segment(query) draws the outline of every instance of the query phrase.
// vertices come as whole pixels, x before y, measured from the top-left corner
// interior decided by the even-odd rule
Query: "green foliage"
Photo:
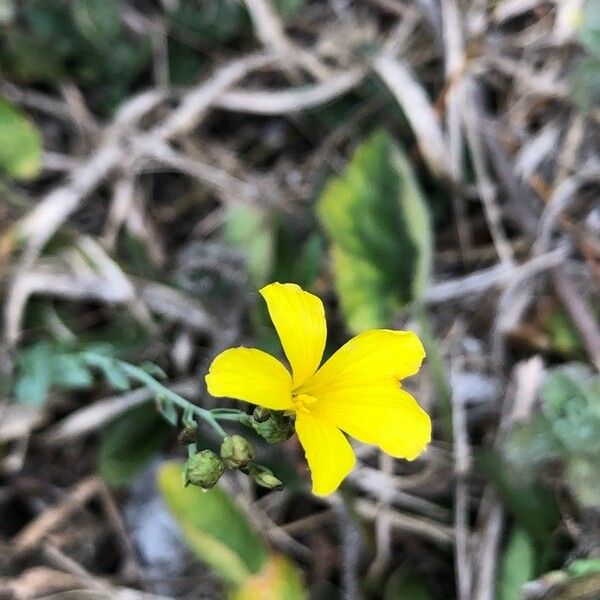
[[[300,240],[291,223],[281,222],[276,231],[276,248],[274,269],[271,280],[276,281],[293,281],[305,289],[311,289],[321,270],[324,256],[324,245],[322,237],[316,232],[311,233],[304,241]]]
[[[127,375],[113,359],[112,350],[109,346],[104,346],[100,347],[95,347],[83,354],[85,360],[88,365],[99,370],[110,385],[114,388],[120,391],[127,391],[131,387],[129,379]]]
[[[224,241],[230,246],[238,249],[244,253],[246,257],[249,276],[253,287],[258,288],[266,284],[272,271],[274,258],[274,242],[273,225],[267,212],[253,205],[237,204],[228,208],[223,231]]]
[[[421,577],[409,571],[406,568],[402,567],[391,574],[386,584],[383,600],[427,600],[431,597],[426,586]]]
[[[176,33],[175,37],[189,40],[191,45],[208,41],[223,43],[228,43],[245,31],[249,25],[248,17],[241,3],[224,0],[181,0],[173,5],[175,9],[167,13],[170,28]]]
[[[43,405],[51,389],[66,390],[78,390],[90,388],[94,382],[89,366],[78,353],[50,343],[42,341],[20,352],[17,357],[17,372],[14,387],[14,393],[17,400],[24,404],[35,406]]]
[[[317,233],[313,233],[304,240],[300,239],[298,234],[290,224],[271,215],[266,210],[253,205],[239,204],[228,207],[222,234],[224,243],[244,253],[246,257],[248,271],[252,287],[259,288],[272,280],[292,281],[305,288],[310,288],[320,271],[323,258],[323,240]]]
[[[272,0],[272,3],[275,9],[284,20],[289,19],[295,16],[306,4],[306,0]]]
[[[514,528],[502,556],[498,576],[498,600],[515,600],[521,597],[521,592],[523,585],[535,576],[535,549],[532,539],[523,528]]]
[[[4,171],[10,176],[16,179],[29,179],[35,177],[41,168],[42,148],[42,140],[41,135],[34,123],[30,120],[19,110],[0,97],[0,170]]]
[[[583,111],[587,111],[596,106],[600,103],[600,10],[599,3],[594,0],[586,0],[580,17],[581,25],[579,33],[579,39],[587,54],[580,58],[571,76],[572,95],[574,100]]]
[[[579,32],[579,37],[582,44],[587,51],[592,55],[600,58],[600,9],[598,3],[594,0],[587,0],[584,4],[580,19],[581,25]]]
[[[166,463],[158,473],[158,485],[163,498],[177,522],[191,550],[230,586],[230,599],[238,600],[306,600],[308,595],[295,566],[285,557],[270,553],[263,539],[252,527],[248,520],[225,491],[217,487],[204,491],[196,487],[182,487],[182,465],[178,463]]]
[[[308,594],[297,570],[291,561],[280,555],[273,555],[268,561],[261,572],[248,578],[242,586],[231,595],[231,600],[308,600]]]
[[[101,47],[108,45],[119,37],[120,29],[120,16],[117,4],[114,0],[76,0],[69,4],[74,24],[77,29],[82,36],[93,45]]]
[[[149,68],[151,55],[149,40],[140,36],[136,37],[125,31],[121,24],[118,4],[113,0],[76,0],[66,3],[59,0],[30,0],[23,6],[21,22],[0,33],[0,44],[3,48],[0,58],[0,65],[5,73],[18,80],[28,83],[42,83],[54,85],[65,75],[73,78],[86,94],[87,98],[94,109],[102,114],[110,114],[114,109],[132,90],[137,79],[143,71]]]
[[[560,523],[560,514],[555,499],[544,486],[528,477],[519,477],[512,466],[512,462],[503,460],[500,455],[492,451],[481,451],[477,457],[477,468],[492,482],[507,508],[512,514],[520,527],[526,531],[538,544],[546,544],[554,531]]]
[[[600,558],[590,558],[588,559],[579,559],[574,561],[567,567],[567,571],[571,576],[575,577],[582,576],[594,573],[600,573]]]
[[[126,486],[139,472],[145,468],[156,454],[164,445],[170,436],[172,431],[151,404],[144,404],[130,410],[122,415],[108,426],[104,431],[101,438],[99,457],[99,471],[104,480],[113,487]]]
[[[176,463],[168,463],[161,468],[158,477],[159,488],[164,499],[178,523],[180,528],[190,547],[199,558],[208,565],[228,583],[239,586],[252,574],[258,573],[267,561],[267,549],[263,540],[252,528],[247,519],[224,491],[216,487],[207,491],[191,486],[182,488],[181,464]]]
[[[347,324],[354,331],[387,326],[395,310],[419,299],[425,288],[429,276],[432,247],[432,238],[427,207],[407,157],[386,133],[378,132],[361,145],[355,152],[343,175],[329,181],[318,203],[318,215],[332,242],[333,269],[336,287]]]
[[[506,452],[509,459],[514,466],[526,473],[552,459],[560,459],[564,465],[568,483],[582,504],[591,506],[600,504],[600,376],[593,374],[587,366],[580,364],[572,364],[549,371],[542,390],[542,412],[514,429],[508,441]]]
[[[118,362],[114,360],[114,348],[109,344],[95,343],[79,347],[69,346],[55,342],[41,341],[20,351],[16,360],[17,368],[14,383],[14,393],[17,400],[24,404],[39,406],[45,402],[50,391],[86,390],[94,385],[93,371],[99,371],[109,386],[120,391],[129,390],[131,386],[129,377]],[[144,371],[164,375],[164,372],[155,365],[150,366],[146,362]]]
[[[571,320],[565,310],[560,307],[550,313],[542,324],[544,331],[548,337],[549,343],[551,350],[571,359],[578,358],[582,353],[582,341],[581,336]]]
[[[176,39],[170,39],[168,49],[168,59],[170,84],[174,86],[185,86],[198,80],[203,71],[206,61],[195,49],[184,43]]]

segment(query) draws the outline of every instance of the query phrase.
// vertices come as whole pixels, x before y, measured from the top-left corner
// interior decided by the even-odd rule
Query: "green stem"
[[[217,417],[213,415],[211,411],[203,408],[192,403],[175,393],[160,383],[148,373],[139,367],[115,358],[110,358],[128,377],[141,383],[157,394],[172,402],[184,411],[188,411],[192,413],[212,427],[214,431],[222,437],[226,437],[227,433],[217,421]],[[90,360],[91,364],[98,364],[99,361],[106,361],[107,357],[94,354],[95,353],[84,353]]]
[[[220,421],[231,421],[236,422],[243,423],[243,416],[246,416],[246,414],[239,411],[235,414],[231,413],[219,414],[213,414],[213,418]]]

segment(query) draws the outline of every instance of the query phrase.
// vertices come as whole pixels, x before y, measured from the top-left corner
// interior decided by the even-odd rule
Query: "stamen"
[[[306,394],[300,394],[297,396],[293,396],[292,399],[294,410],[297,412],[309,413],[310,411],[308,407],[316,402],[316,398]]]

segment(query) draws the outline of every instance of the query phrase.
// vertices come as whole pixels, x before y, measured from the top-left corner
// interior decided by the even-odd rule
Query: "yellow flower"
[[[290,283],[273,283],[260,289],[290,365],[292,373],[278,360],[261,350],[241,347],[226,350],[215,358],[206,377],[209,392],[215,397],[230,397],[275,410],[295,411],[295,430],[303,447],[312,476],[312,492],[318,495],[327,495],[333,492],[355,465],[355,456],[344,432],[365,443],[376,445],[391,456],[412,460],[422,452],[431,438],[431,421],[412,396],[401,388],[399,380],[417,373],[425,356],[424,348],[417,336],[411,331],[373,330],[359,334],[344,345],[319,368],[326,342],[326,323],[323,304],[319,298]]]

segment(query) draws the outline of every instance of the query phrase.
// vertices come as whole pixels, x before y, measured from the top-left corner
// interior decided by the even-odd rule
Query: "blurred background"
[[[600,3],[588,0],[0,0],[0,292],[2,296],[0,363],[0,598],[177,599],[589,600],[600,598],[600,136]],[[215,354],[232,345],[250,345],[283,355],[256,289],[273,280],[296,282],[324,299],[329,326],[328,354],[358,331],[381,327],[416,329],[427,347],[427,364],[405,384],[434,419],[434,441],[420,459],[408,464],[356,443],[357,467],[335,496],[312,497],[303,453],[295,438],[273,447],[254,437],[260,460],[284,482],[284,491],[263,490],[237,472],[228,472],[213,491],[181,487],[185,449],[177,440],[176,417],[149,391],[104,362],[89,365],[90,351],[164,369],[166,387],[208,409],[216,405],[204,388],[204,373]],[[210,430],[200,429],[201,445],[214,448]]]

